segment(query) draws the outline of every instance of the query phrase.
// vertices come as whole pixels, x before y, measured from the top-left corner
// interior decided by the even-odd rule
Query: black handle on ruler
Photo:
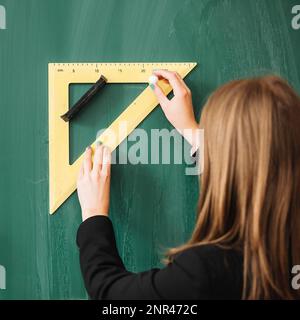
[[[96,95],[96,93],[100,91],[100,89],[104,87],[107,81],[107,79],[102,75],[101,75],[98,81],[82,96],[68,112],[61,116],[62,119],[67,122],[69,121],[77,115],[82,108]]]

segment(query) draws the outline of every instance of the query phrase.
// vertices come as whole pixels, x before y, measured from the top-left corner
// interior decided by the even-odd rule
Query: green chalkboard
[[[275,0],[134,0],[127,1],[72,0],[0,0],[0,4],[6,9],[6,30],[0,30],[0,199],[0,264],[6,268],[6,290],[0,290],[0,299],[83,299],[87,297],[81,277],[75,240],[76,232],[81,220],[77,195],[73,194],[53,216],[48,215],[48,94],[47,62],[96,62],[153,61],[165,62],[197,61],[199,66],[185,79],[192,90],[195,110],[198,117],[206,97],[219,85],[231,79],[266,73],[277,73],[287,78],[299,92],[300,88],[300,31],[291,29],[292,7],[299,1]],[[179,244],[188,238],[193,228],[198,191],[197,177],[184,175],[185,165],[156,165],[114,165],[112,175],[111,216],[115,229],[118,247],[128,269],[132,271],[143,271],[149,268],[160,266],[162,248]],[[109,86],[70,127],[70,161],[72,162],[94,138],[99,127],[107,126],[142,89],[143,85],[120,85]],[[158,108],[139,126],[148,131],[152,128],[172,128]],[[87,88],[77,85],[70,88],[73,101]]]

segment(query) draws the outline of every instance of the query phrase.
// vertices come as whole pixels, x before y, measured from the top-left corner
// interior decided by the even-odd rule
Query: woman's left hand
[[[84,159],[81,167],[77,181],[77,190],[82,212],[82,219],[83,221],[90,217],[98,215],[104,215],[108,216],[109,210],[110,179],[111,165],[111,153],[108,147],[101,145],[97,145],[94,157],[94,163],[92,160],[92,151],[91,146],[87,148],[84,155]]]

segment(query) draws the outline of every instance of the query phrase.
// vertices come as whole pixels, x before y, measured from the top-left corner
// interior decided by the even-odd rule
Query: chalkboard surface
[[[267,73],[277,73],[287,78],[299,92],[300,88],[300,32],[292,28],[292,8],[298,1],[278,0],[178,0],[147,1],[143,0],[120,1],[77,0],[0,0],[0,4],[6,9],[6,30],[0,30],[0,174],[0,264],[6,268],[6,290],[0,290],[0,299],[83,299],[87,297],[81,277],[75,240],[76,232],[81,220],[77,197],[74,193],[55,215],[48,216],[48,118],[47,62],[106,62],[197,61],[199,66],[185,79],[192,90],[195,110],[198,117],[206,98],[216,87],[231,79]],[[132,271],[141,271],[160,266],[161,253],[165,247],[177,245],[188,239],[193,227],[198,193],[197,177],[184,175],[185,165],[114,165],[112,175],[111,216],[114,226],[119,250],[128,269]],[[94,138],[98,128],[107,126],[144,87],[143,85],[110,85],[72,124],[70,130],[71,141],[70,162],[74,160]],[[172,128],[158,108],[139,126],[148,131],[152,128]],[[87,87],[75,85],[70,88],[71,100],[75,101]]]

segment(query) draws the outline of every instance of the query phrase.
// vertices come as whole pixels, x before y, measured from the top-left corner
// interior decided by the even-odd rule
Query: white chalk
[[[158,80],[158,77],[155,75],[151,75],[149,78],[149,83],[152,84],[156,84]]]

